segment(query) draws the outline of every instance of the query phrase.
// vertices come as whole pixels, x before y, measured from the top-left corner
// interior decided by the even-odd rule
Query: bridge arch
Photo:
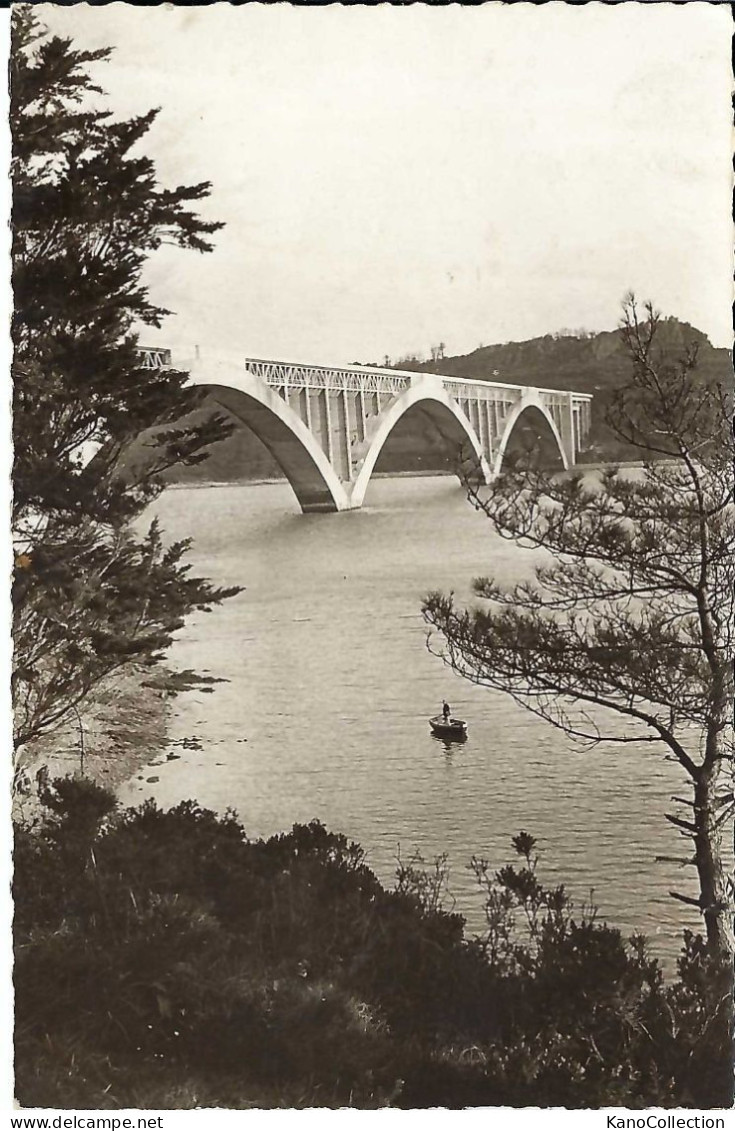
[[[442,436],[450,443],[456,443],[458,449],[470,448],[472,458],[480,468],[482,478],[488,483],[491,472],[482,452],[482,445],[474,429],[455,401],[445,392],[440,381],[429,377],[418,378],[405,392],[398,395],[381,413],[378,426],[370,441],[369,447],[356,477],[350,498],[351,507],[361,507],[374,469],[382,449],[397,423],[411,410],[419,410],[429,417]]]
[[[293,409],[275,392],[259,379],[233,363],[209,361],[205,364],[196,362],[188,366],[192,384],[205,388],[211,400],[250,428],[269,451],[287,478],[304,513],[342,511],[350,508],[351,503],[344,486],[317,440]]]
[[[549,411],[535,390],[529,390],[514,407],[508,417],[495,457],[493,469],[493,477],[498,476],[501,471],[507,447],[516,426],[523,415],[527,414],[526,419],[532,418],[537,412],[543,418],[542,429],[547,426],[556,445],[564,470],[569,470],[569,461],[559,432],[555,422]]]

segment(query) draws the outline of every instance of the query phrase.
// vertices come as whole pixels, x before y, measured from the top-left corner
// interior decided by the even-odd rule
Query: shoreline
[[[266,486],[288,484],[288,480],[285,476],[278,478],[248,478],[224,480],[215,480],[167,483],[165,489],[170,490],[220,488],[239,486]],[[456,474],[453,470],[425,470],[373,473],[372,479],[452,477]]]
[[[35,816],[39,810],[37,774],[45,767],[49,778],[83,776],[117,794],[118,787],[133,778],[137,772],[162,756],[167,746],[171,693],[156,687],[146,686],[147,681],[155,681],[154,671],[135,668],[123,673],[115,673],[101,683],[87,701],[80,715],[81,725],[73,714],[48,733],[28,744],[20,763],[23,780],[22,788],[13,796],[13,817],[22,820]],[[158,675],[164,675],[164,669],[158,669]]]
[[[288,484],[288,479],[284,477],[244,478],[237,478],[225,480],[181,481],[166,483],[165,490],[192,490],[249,486],[270,486]],[[383,472],[373,472],[372,479],[433,478],[440,477],[456,477],[456,471],[448,469],[437,469],[433,470],[414,470]],[[644,466],[643,460],[609,460],[588,463],[581,461],[575,464],[573,470],[592,471],[615,467],[626,468],[638,468]],[[672,461],[663,460],[658,462],[667,463]]]

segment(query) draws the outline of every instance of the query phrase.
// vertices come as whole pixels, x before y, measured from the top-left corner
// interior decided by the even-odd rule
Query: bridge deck
[[[463,378],[431,371],[406,371],[373,366],[346,366],[342,367],[296,363],[250,358],[244,358],[245,369],[272,385],[287,384],[292,387],[332,388],[338,391],[350,386],[366,388],[361,380],[373,378],[382,391],[390,387],[397,392],[404,390],[412,381],[422,377],[431,376],[438,378],[447,388],[454,386],[462,389],[464,397],[472,390],[482,399],[488,390],[509,391],[517,395],[529,386],[521,384]],[[567,390],[533,386],[542,394],[568,396]],[[592,394],[573,392],[574,401],[592,401]]]
[[[326,389],[336,391],[375,391],[400,393],[418,378],[429,376],[438,378],[449,391],[453,387],[462,392],[458,395],[465,398],[473,391],[479,399],[487,399],[490,390],[511,392],[514,399],[529,386],[523,384],[466,378],[430,371],[407,371],[376,366],[333,366],[244,357],[233,359],[233,365],[242,365],[244,369],[263,380],[272,387]],[[172,352],[169,348],[142,347],[139,351],[145,368],[158,369],[173,365]],[[570,390],[533,386],[541,394],[552,397],[559,396],[568,397]],[[592,401],[592,394],[570,391],[575,403]]]

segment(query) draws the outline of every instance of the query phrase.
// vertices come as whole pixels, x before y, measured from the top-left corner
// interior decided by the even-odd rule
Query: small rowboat
[[[449,739],[463,739],[467,737],[467,725],[465,721],[453,718],[445,720],[442,714],[434,717],[429,720],[432,731],[438,737]]]

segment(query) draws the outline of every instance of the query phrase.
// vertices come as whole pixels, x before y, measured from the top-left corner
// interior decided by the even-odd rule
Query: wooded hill
[[[625,454],[605,425],[605,411],[612,395],[630,375],[630,361],[617,330],[595,333],[568,333],[550,334],[525,341],[483,346],[467,354],[443,358],[435,362],[399,362],[396,367],[417,371],[436,372],[464,378],[570,390],[594,394],[589,458],[616,458]],[[658,347],[673,361],[683,355],[688,346],[695,344],[698,349],[698,364],[695,373],[701,381],[718,381],[732,385],[732,358],[727,349],[713,347],[704,333],[689,324],[669,317],[660,323],[657,338]]]

